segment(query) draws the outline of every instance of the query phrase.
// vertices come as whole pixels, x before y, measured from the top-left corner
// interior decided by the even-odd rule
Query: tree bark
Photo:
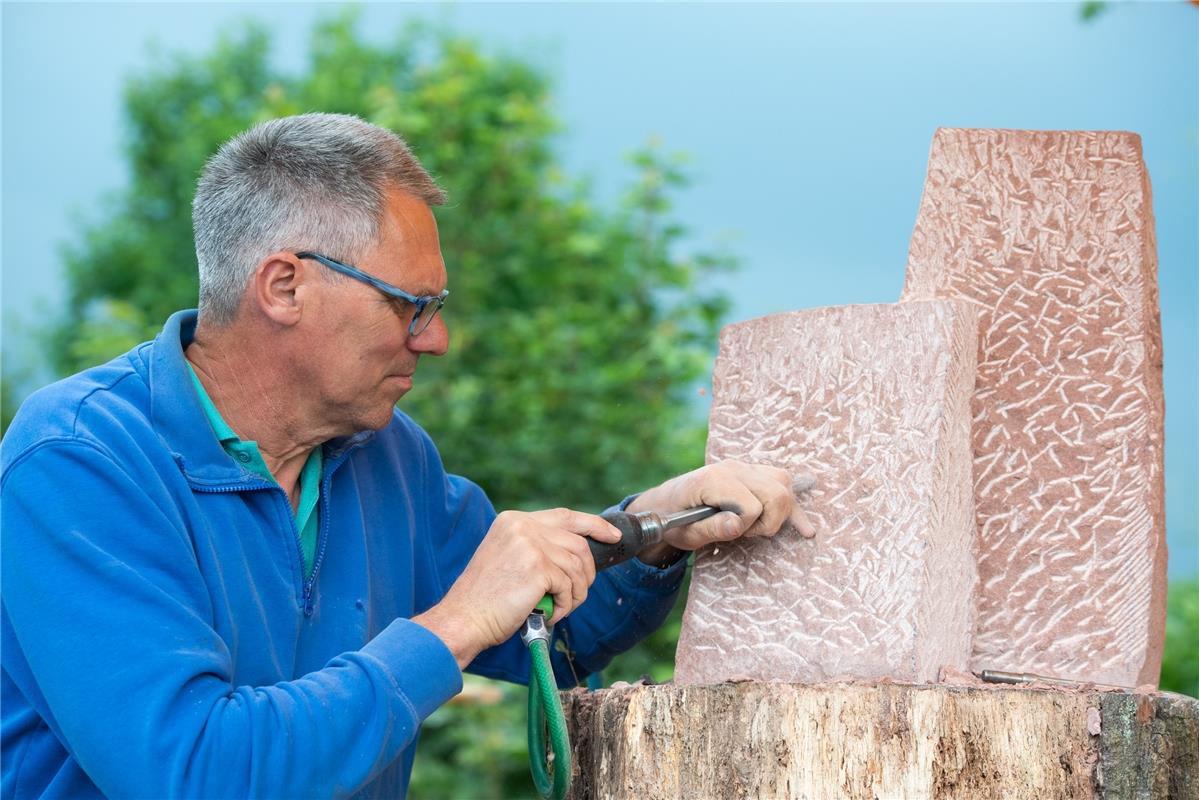
[[[1199,700],[1169,693],[886,684],[839,684],[807,685],[752,682],[711,686],[639,686],[590,692],[576,690],[563,696],[574,749],[573,798],[695,799],[720,798],[1171,798],[1199,800]]]

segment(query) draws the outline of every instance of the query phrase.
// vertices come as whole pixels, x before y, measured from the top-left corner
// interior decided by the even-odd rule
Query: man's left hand
[[[730,460],[712,464],[677,477],[643,493],[628,506],[630,512],[650,511],[668,513],[703,505],[718,507],[723,510],[708,519],[665,532],[663,543],[680,551],[694,550],[714,542],[728,541],[745,536],[773,536],[789,522],[804,538],[814,537],[815,529],[797,504],[793,486],[797,479],[811,476],[793,475],[779,468]],[[641,559],[656,564],[664,553],[643,554]]]

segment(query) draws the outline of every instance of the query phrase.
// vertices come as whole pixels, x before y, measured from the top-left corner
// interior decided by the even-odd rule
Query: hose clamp
[[[549,643],[551,638],[550,632],[546,624],[544,613],[540,610],[536,610],[528,616],[521,634],[521,639],[526,647],[531,646],[533,641],[540,640]]]

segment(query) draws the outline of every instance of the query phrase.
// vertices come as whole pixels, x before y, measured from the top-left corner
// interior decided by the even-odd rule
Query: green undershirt
[[[318,446],[312,450],[302,470],[300,477],[300,496],[298,506],[294,513],[295,530],[298,531],[305,579],[311,576],[319,527],[319,514],[318,505],[323,462],[322,448]],[[222,418],[189,361],[188,367],[206,417],[226,453],[251,472],[269,482],[277,482],[263,459],[255,441],[243,441]]]

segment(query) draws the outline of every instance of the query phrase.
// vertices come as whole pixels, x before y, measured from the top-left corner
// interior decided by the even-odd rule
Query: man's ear
[[[277,324],[289,326],[299,322],[306,294],[303,290],[311,275],[305,264],[292,252],[277,252],[269,255],[260,262],[256,268],[250,286],[253,301],[266,317]]]

